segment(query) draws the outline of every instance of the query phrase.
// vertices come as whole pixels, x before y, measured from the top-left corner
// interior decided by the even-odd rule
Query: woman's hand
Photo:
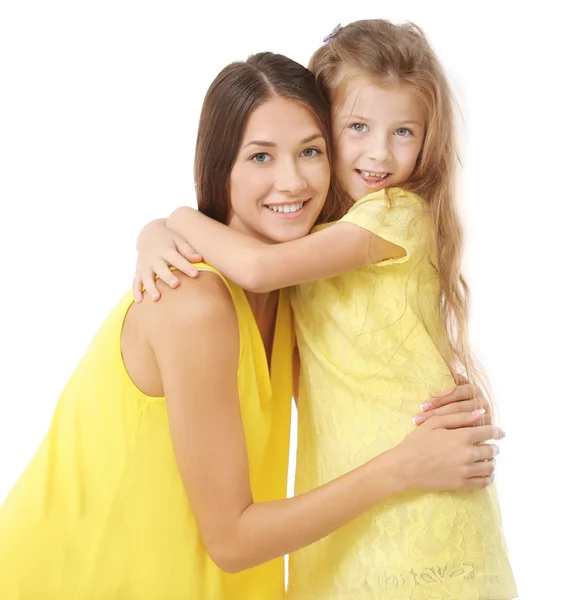
[[[490,425],[475,425],[483,416],[482,409],[472,412],[463,412],[442,416],[434,416],[412,432],[398,445],[390,451],[397,460],[397,473],[404,490],[464,490],[485,488],[494,481],[495,457],[499,452],[498,446],[487,441],[502,439],[506,434],[500,428]]]
[[[159,301],[160,293],[155,283],[157,277],[173,288],[179,287],[180,281],[170,268],[172,266],[192,278],[198,277],[198,271],[191,263],[202,262],[202,256],[196,253],[184,238],[166,227],[164,218],[150,222],[145,226],[139,235],[137,242],[138,255],[135,275],[132,286],[135,302],[140,303],[143,298],[142,287],[146,290],[154,301]]]
[[[445,391],[435,394],[421,405],[421,411],[413,418],[413,422],[417,425],[424,423],[429,419],[435,416],[441,416],[453,414],[461,412],[471,412],[475,410],[484,408],[485,412],[477,424],[488,425],[492,424],[492,408],[485,396],[481,393],[480,389],[464,379],[459,379],[457,385]]]

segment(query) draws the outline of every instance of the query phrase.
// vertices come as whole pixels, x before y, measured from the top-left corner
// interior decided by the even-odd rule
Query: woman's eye
[[[317,148],[307,148],[302,151],[302,156],[307,157],[311,157],[316,156],[323,153]]]
[[[270,157],[268,153],[258,153],[254,155],[251,158],[252,161],[258,163],[264,163],[268,161]]]
[[[368,130],[368,126],[363,123],[355,123],[350,126],[350,129],[352,129],[357,132],[364,132]]]

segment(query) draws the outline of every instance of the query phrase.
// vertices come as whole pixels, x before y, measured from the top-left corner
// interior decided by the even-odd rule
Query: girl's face
[[[229,222],[229,226],[263,241],[273,243],[293,240],[307,235],[320,213],[326,199],[330,182],[330,168],[326,151],[326,143],[315,119],[309,110],[297,102],[274,96],[255,110],[249,117],[237,157],[230,176],[230,195],[232,211]]]
[[[333,103],[333,134],[335,142],[335,165],[337,176],[346,191],[355,202],[370,193],[384,188],[402,185],[412,174],[422,147],[426,126],[426,120],[422,106],[412,89],[404,83],[391,80],[381,84],[363,76],[349,79],[338,99]]]

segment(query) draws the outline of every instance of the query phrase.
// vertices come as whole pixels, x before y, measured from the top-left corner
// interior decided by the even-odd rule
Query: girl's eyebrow
[[[254,140],[249,142],[242,147],[242,149],[252,145],[260,146],[265,147],[275,147],[277,146],[275,142],[262,140]],[[323,135],[319,132],[310,135],[300,141],[300,144],[305,144],[320,138],[324,140]]]
[[[340,118],[346,120],[354,119],[355,120],[360,120],[364,121],[368,120],[367,118],[360,115],[358,115],[354,113],[348,113],[350,114],[343,115],[339,115]]]
[[[402,125],[408,125],[410,124],[415,125],[420,127],[424,124],[423,123],[413,120],[403,120],[402,122],[400,121],[397,122],[404,124]]]

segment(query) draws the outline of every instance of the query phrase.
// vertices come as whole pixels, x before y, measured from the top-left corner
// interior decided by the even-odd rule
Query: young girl
[[[453,197],[456,156],[451,92],[437,58],[421,30],[410,24],[397,26],[382,20],[367,20],[334,30],[309,64],[331,99],[336,174],[344,196],[353,203],[344,218],[299,240],[273,244],[251,239],[187,207],[177,209],[167,221],[168,227],[183,235],[195,250],[230,279],[249,290],[264,291],[290,286],[301,362],[296,494],[302,494],[367,462],[378,453],[395,447],[411,432],[419,404],[436,391],[454,386],[454,376],[465,373],[472,381],[476,375],[466,340],[468,290],[460,271],[462,237]],[[289,596],[294,600],[417,599],[507,600],[517,595],[502,533],[501,516],[494,486],[474,491],[442,492],[407,492],[391,498],[335,533],[291,555]],[[267,208],[267,219],[288,220],[311,209],[313,198],[302,192],[303,182],[299,180],[299,191],[288,203]],[[136,279],[152,289],[152,275],[161,269],[145,259]],[[257,161],[271,169],[272,152],[260,149]]]

